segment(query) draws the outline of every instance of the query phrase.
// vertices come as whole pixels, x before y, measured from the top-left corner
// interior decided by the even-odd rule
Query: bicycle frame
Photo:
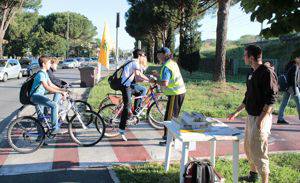
[[[133,110],[135,110],[140,109],[136,115],[135,116],[139,117],[145,109],[149,108],[153,100],[158,106],[157,101],[159,99],[157,99],[160,95],[154,92],[154,90],[158,87],[157,84],[155,84],[152,86],[150,85],[147,91],[147,94],[144,96],[133,97],[133,100],[139,99],[143,99],[142,104],[144,103],[146,104],[142,105],[141,109],[139,108]],[[122,103],[118,105],[119,110],[116,112],[116,116],[114,118],[121,115],[121,113],[123,110],[124,106],[123,101]]]
[[[86,125],[83,122],[81,118],[81,116],[77,109],[75,105],[74,100],[68,97],[66,98],[68,105],[67,103],[67,108],[59,112],[58,117],[60,119],[64,118],[70,110],[74,110],[73,111],[76,115],[83,128],[83,129],[87,129]],[[51,130],[52,128],[49,123],[50,119],[50,117],[49,115],[45,115],[41,109],[40,105],[35,105],[37,106],[37,110],[36,111],[38,116],[38,120],[45,123],[48,130]],[[58,120],[59,125],[61,125],[63,122],[63,120]]]

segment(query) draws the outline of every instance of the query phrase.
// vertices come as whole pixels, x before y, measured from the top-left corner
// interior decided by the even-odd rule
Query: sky
[[[115,42],[116,38],[115,31],[116,33],[115,23],[116,25],[116,12],[120,12],[119,44],[119,47],[124,50],[128,50],[133,49],[135,40],[126,33],[125,28],[125,12],[130,8],[126,0],[58,0],[42,0],[42,7],[39,11],[41,15],[47,15],[54,12],[63,12],[67,11],[76,12],[81,14],[87,17],[97,28],[98,36],[100,39],[103,32],[104,26],[104,22],[107,22],[109,29],[112,41]],[[245,14],[242,10],[239,5],[234,5],[236,6],[231,7],[229,15],[228,33],[227,38],[230,40],[235,40],[242,36],[242,35],[249,34],[255,35],[259,34],[261,28],[261,24],[257,22],[250,22],[250,15]],[[201,31],[201,40],[214,39],[216,36],[216,28],[217,20],[216,16],[208,15],[200,21],[201,27],[199,30]],[[178,46],[178,40],[176,44]]]

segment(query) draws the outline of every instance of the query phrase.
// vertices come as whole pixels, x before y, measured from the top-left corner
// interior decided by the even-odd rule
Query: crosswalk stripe
[[[150,155],[148,153],[145,148],[139,141],[136,137],[131,131],[130,129],[127,129],[126,138],[127,136],[128,141],[122,141],[122,138],[121,140],[120,136],[113,138],[109,139],[110,142],[113,148],[113,150],[118,160],[118,162],[131,162],[146,161],[151,159]]]
[[[78,149],[78,145],[72,141],[68,134],[65,134],[59,137],[56,137],[56,146],[54,153],[52,169],[64,169],[74,167],[78,167],[79,165]]]
[[[158,142],[162,140],[161,136],[162,137],[161,131],[157,130],[150,126],[150,124],[146,123],[142,123],[132,128],[131,129],[132,132],[142,144],[146,149],[148,153],[151,157],[151,160],[154,160],[163,161],[165,157],[165,146],[160,146]],[[176,151],[172,151],[172,159],[180,158],[180,153],[179,153]]]
[[[112,147],[108,139],[104,137],[99,143],[94,146],[90,147],[82,147],[78,148],[79,159],[80,163],[80,167],[89,167],[93,166],[102,165],[105,163],[113,162],[117,162],[118,161],[116,155],[115,155]]]

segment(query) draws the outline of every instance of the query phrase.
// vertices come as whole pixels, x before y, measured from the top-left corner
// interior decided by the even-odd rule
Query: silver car
[[[66,68],[75,68],[79,67],[79,62],[77,60],[73,59],[66,59],[66,61],[65,59],[61,65],[63,69]]]
[[[18,78],[18,79],[22,78],[22,75],[21,66],[18,60],[14,59],[1,59],[0,62],[0,80],[2,80],[4,82],[11,78]]]

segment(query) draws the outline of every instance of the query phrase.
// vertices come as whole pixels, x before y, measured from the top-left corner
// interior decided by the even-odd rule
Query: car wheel
[[[6,72],[3,76],[3,82],[6,82],[8,80],[8,76]]]
[[[23,75],[21,71],[18,76],[18,79],[21,79]]]

